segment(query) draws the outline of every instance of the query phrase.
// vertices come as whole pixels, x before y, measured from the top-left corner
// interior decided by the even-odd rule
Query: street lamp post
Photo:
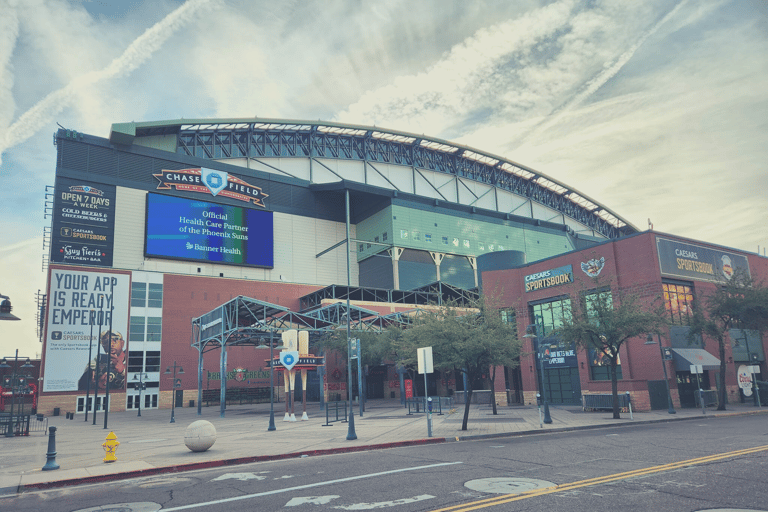
[[[23,392],[23,388],[18,381],[21,376],[17,374],[18,368],[18,349],[16,349],[13,370],[10,377],[9,382],[11,390],[11,408],[7,427],[5,437],[15,437],[15,432],[13,420],[13,415],[17,388],[21,392]],[[0,368],[5,369],[12,368],[7,362],[7,358],[3,358],[0,362]],[[26,369],[33,368],[29,358],[27,358],[25,363],[20,367]],[[26,383],[24,387],[26,389]]]
[[[144,372],[134,375],[133,381],[138,380],[138,383],[134,382],[134,386],[139,390],[138,401],[138,410],[137,417],[141,417],[141,405],[142,391],[146,388],[146,384],[143,380],[149,376]]]
[[[177,379],[177,363],[178,362],[174,361],[173,366],[173,372],[170,366],[166,368],[165,375],[172,375],[173,380],[172,391],[172,410],[170,423],[175,423],[175,402],[176,388],[180,387],[181,385],[180,379]],[[184,374],[184,369],[180,366],[178,366],[178,375]]]
[[[658,343],[664,374],[664,380],[666,387],[668,402],[668,414],[677,414],[673,406],[666,365],[666,361],[661,343],[661,339],[659,334],[657,334]],[[653,341],[652,334],[648,333],[647,338],[646,345],[652,345],[657,343]]]
[[[526,330],[526,334],[522,337],[533,338],[535,343],[537,344],[537,349],[540,365],[541,393],[544,406],[544,418],[543,423],[550,424],[552,423],[547,397],[546,388],[544,369],[544,358],[546,351],[546,347],[538,344],[537,325],[535,324],[530,324]]]
[[[88,423],[88,413],[90,406],[90,397],[91,381],[93,376],[93,372],[90,368],[92,355],[93,335],[93,329],[95,317],[95,310],[91,308],[89,315],[90,330],[89,343],[89,350],[87,362],[88,367],[87,372],[87,389],[85,405],[85,417],[84,421]]]
[[[274,417],[274,349],[282,350],[286,347],[281,344],[277,347],[274,347],[273,336],[274,332],[270,330],[270,342],[269,346],[270,352],[270,415],[268,431],[275,431],[276,429]],[[263,349],[268,348],[262,344],[255,347],[258,349]]]

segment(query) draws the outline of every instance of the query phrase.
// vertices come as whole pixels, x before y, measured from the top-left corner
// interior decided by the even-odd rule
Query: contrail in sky
[[[196,13],[206,6],[213,7],[222,0],[189,0],[146,31],[127,47],[123,53],[102,70],[89,72],[76,78],[64,87],[49,94],[19,117],[15,123],[8,127],[4,136],[0,136],[0,156],[8,149],[23,142],[32,136],[75,99],[78,90],[104,80],[127,75],[149,59],[175,31],[191,20]],[[0,53],[0,58],[5,57]]]
[[[627,50],[617,58],[615,62],[590,81],[582,91],[575,96],[563,107],[548,119],[544,121],[528,134],[523,139],[516,149],[517,151],[526,146],[527,142],[536,138],[561,120],[568,113],[580,105],[604,85],[609,80],[614,77],[633,56],[643,43],[668,21],[686,4],[688,0],[682,0],[656,24],[646,32]]]

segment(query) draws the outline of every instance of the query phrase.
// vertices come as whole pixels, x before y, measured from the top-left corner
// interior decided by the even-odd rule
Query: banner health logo
[[[193,192],[211,194],[215,196],[221,196],[246,202],[252,202],[258,206],[265,208],[264,199],[268,197],[261,188],[250,184],[241,179],[222,171],[204,168],[192,168],[177,170],[162,170],[160,174],[152,174],[159,182],[156,190],[170,190],[174,188],[178,191]]]
[[[581,264],[581,268],[584,273],[593,278],[599,276],[599,275],[604,267],[605,262],[605,258],[601,257],[600,259],[592,259],[587,261],[586,263],[582,262]]]

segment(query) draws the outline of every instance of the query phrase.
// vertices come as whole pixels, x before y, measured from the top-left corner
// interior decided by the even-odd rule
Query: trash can
[[[61,408],[57,407],[53,409],[53,416],[60,416],[60,409]]]

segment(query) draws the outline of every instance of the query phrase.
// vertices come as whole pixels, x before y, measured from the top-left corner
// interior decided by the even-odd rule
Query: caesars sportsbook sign
[[[665,275],[702,281],[718,282],[722,283],[730,280],[737,269],[742,269],[749,277],[750,273],[747,257],[741,255],[661,238],[657,238],[657,248],[661,273]]]
[[[573,274],[572,265],[568,265],[548,270],[525,276],[525,291],[530,292],[553,287],[561,285],[573,283]]]

